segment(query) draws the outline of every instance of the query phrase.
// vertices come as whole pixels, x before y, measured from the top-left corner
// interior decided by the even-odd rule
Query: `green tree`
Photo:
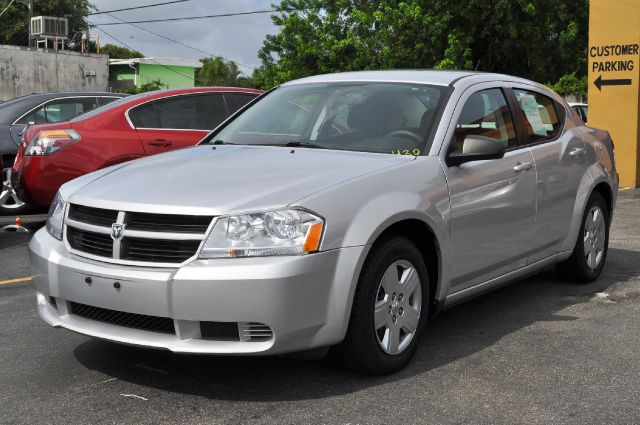
[[[588,87],[587,76],[577,77],[575,72],[564,75],[554,84],[547,84],[551,89],[564,96],[569,95],[579,95],[583,100],[587,98]]]
[[[196,74],[196,86],[233,86],[246,85],[247,81],[235,62],[231,61],[226,61],[220,57],[213,57],[209,58],[204,58],[200,60],[203,64]]]
[[[33,16],[45,16],[64,17],[68,18],[69,34],[70,38],[80,31],[87,31],[89,27],[85,17],[94,7],[89,0],[34,0],[34,5]],[[25,0],[19,1],[15,1],[2,16],[0,23],[0,44],[19,45],[24,46],[28,46],[29,22],[29,18],[28,7],[24,4]],[[8,4],[8,0],[0,0],[0,5],[3,10]]]
[[[126,59],[141,58],[145,56],[141,52],[112,44],[106,44],[100,48],[100,53],[109,55],[110,58],[115,59]]]
[[[277,34],[267,36],[259,53],[262,65],[253,76],[262,87],[269,87],[291,79],[319,73],[369,69],[413,68],[464,69],[509,73],[541,81],[556,81],[563,75],[576,71],[578,76],[586,75],[586,63],[588,12],[588,0],[377,0],[284,0],[272,6],[278,11],[272,16],[273,22],[281,28]]]

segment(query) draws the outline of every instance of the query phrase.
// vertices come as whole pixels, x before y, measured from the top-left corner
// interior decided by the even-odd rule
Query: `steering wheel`
[[[386,135],[388,137],[399,137],[412,140],[422,144],[423,141],[423,137],[411,131],[407,130],[396,130],[391,132]]]

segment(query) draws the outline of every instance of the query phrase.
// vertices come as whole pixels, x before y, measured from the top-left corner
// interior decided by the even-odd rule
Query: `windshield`
[[[149,96],[154,92],[146,92],[141,94],[128,96],[123,97],[115,100],[109,103],[79,115],[70,120],[71,122],[83,120],[101,114],[101,113],[117,107],[123,104],[139,99]]]
[[[306,84],[282,86],[245,111],[216,134],[209,138],[206,143],[261,145],[294,146],[400,154],[417,155],[424,153],[439,103],[446,87],[398,83],[333,83],[329,84]]]

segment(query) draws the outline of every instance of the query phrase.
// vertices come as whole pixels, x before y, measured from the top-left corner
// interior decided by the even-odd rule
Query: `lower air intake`
[[[267,341],[273,338],[273,332],[271,328],[267,325],[261,323],[249,322],[239,322],[238,326],[240,341]]]
[[[79,303],[71,302],[71,310],[72,314],[88,319],[120,326],[148,331],[169,334],[175,334],[175,328],[173,319],[162,317],[144,315],[117,311],[87,305]]]

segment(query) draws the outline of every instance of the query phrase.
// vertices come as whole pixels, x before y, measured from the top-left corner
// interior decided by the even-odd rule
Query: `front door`
[[[477,135],[491,137],[504,143],[507,151],[502,159],[470,162],[457,166],[446,167],[445,171],[449,187],[451,208],[449,257],[451,261],[450,271],[452,292],[456,292],[525,266],[532,245],[531,240],[535,217],[536,170],[532,154],[528,148],[518,148],[513,115],[508,105],[502,88],[493,87],[466,93],[462,97],[454,114],[455,126],[448,151],[460,150],[466,135]]]

